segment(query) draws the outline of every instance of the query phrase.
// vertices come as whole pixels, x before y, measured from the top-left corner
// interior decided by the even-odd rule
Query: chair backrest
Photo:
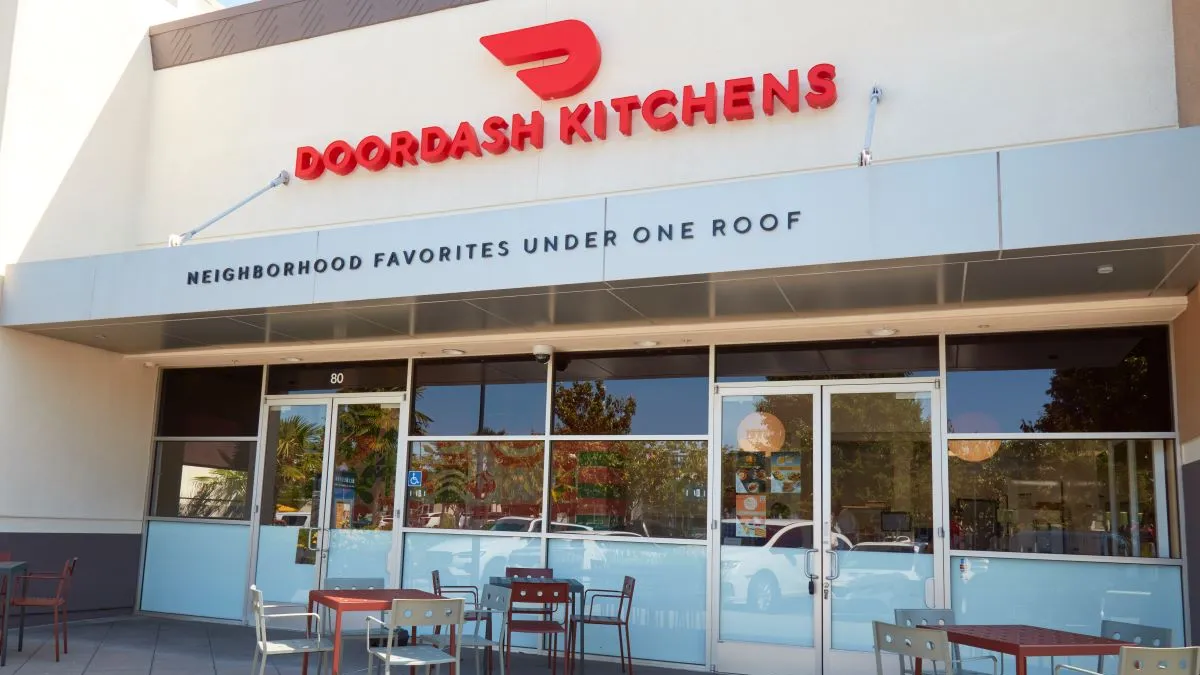
[[[554,577],[553,568],[535,568],[513,567],[507,567],[505,571],[505,576],[515,578],[540,578],[545,579]]]
[[[618,617],[623,621],[628,622],[633,602],[633,598],[636,585],[636,580],[630,576],[625,576],[622,588],[620,603],[618,607]]]
[[[458,597],[453,599],[421,600],[408,600],[398,599],[393,601],[390,618],[393,635],[398,627],[412,627],[454,626],[457,631],[464,624],[464,601]]]
[[[1170,648],[1123,647],[1119,655],[1119,674],[1124,675],[1132,675],[1138,673],[1154,673],[1154,675],[1197,675],[1200,671],[1200,647]]]
[[[946,633],[942,630],[899,626],[877,621],[874,624],[874,643],[877,671],[877,675],[884,675],[882,656],[885,653],[897,654],[901,657],[918,658],[928,661],[949,663],[953,660],[951,646]]]
[[[494,585],[488,584],[483,587],[478,606],[485,610],[491,610],[498,613],[499,621],[498,635],[504,635],[504,624],[512,607],[512,589]],[[482,621],[475,621],[476,635],[478,632]]]
[[[524,582],[514,581],[511,585],[511,602],[542,605],[554,611],[554,605],[563,605],[569,610],[572,600],[568,583],[546,582]]]
[[[1104,620],[1101,625],[1101,637],[1129,642],[1141,647],[1166,648],[1172,646],[1173,633],[1171,629],[1154,626],[1126,623],[1118,621]]]
[[[431,574],[432,580],[432,587],[434,595],[442,595],[442,586],[441,582],[440,573],[438,570],[433,570]]]
[[[907,628],[911,628],[931,626],[952,626],[956,623],[953,609],[895,609],[895,624]]]
[[[386,584],[386,580],[382,578],[334,578],[332,577],[325,580],[325,589],[330,590],[372,590],[385,588]]]
[[[256,640],[260,643],[266,642],[266,621],[263,595],[260,589],[255,585],[250,585],[252,612],[254,621]]]
[[[77,557],[69,559],[65,563],[59,581],[56,597],[65,601],[76,566],[78,561]]]
[[[6,551],[0,551],[0,562],[10,562],[12,559],[11,553]]]

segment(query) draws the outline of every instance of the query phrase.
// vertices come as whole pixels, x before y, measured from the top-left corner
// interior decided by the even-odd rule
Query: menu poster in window
[[[768,475],[763,456],[755,454],[741,453],[738,457],[737,464],[735,468],[735,493],[740,494],[759,494],[767,492],[767,483]]]
[[[734,535],[738,537],[766,538],[766,527],[765,523],[766,511],[766,498],[756,495],[738,495],[736,503],[736,511],[737,521]]]
[[[802,492],[802,479],[801,468],[802,456],[798,453],[783,453],[773,455],[770,459],[770,492],[778,494],[797,494]]]

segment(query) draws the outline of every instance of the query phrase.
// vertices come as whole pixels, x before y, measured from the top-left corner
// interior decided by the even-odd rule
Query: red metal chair
[[[7,577],[0,577],[0,617],[6,618],[8,610],[7,593]],[[0,562],[10,562],[12,558],[10,553],[5,551],[0,551]],[[2,647],[6,637],[4,632],[0,631],[0,647]],[[0,625],[7,625],[6,621],[0,620],[3,621]]]
[[[20,583],[20,592],[12,601],[13,606],[20,607],[20,614],[18,640],[18,653],[23,649],[23,635],[25,624],[26,608],[31,607],[51,608],[53,615],[53,625],[55,644],[56,663],[60,659],[59,644],[59,627],[61,622],[62,632],[62,653],[68,652],[67,612],[67,595],[78,558],[72,558],[66,562],[60,574],[48,573],[35,573],[22,575],[17,578]],[[29,581],[57,582],[54,596],[29,596]]]
[[[629,622],[636,582],[633,577],[626,576],[621,590],[592,589],[584,592],[584,604],[588,613],[572,616],[570,620],[570,631],[567,650],[574,654],[577,629],[579,636],[579,658],[586,658],[584,626],[589,625],[603,625],[617,627],[621,667],[623,673],[628,663],[628,675],[633,675],[632,653]],[[610,598],[619,600],[614,614],[597,614],[595,610],[595,602],[597,598]],[[576,659],[572,656],[572,667]]]
[[[549,613],[542,618],[530,619],[515,619],[513,615],[519,615],[521,611],[510,608],[506,623],[505,657],[505,668],[511,672],[510,663],[511,659],[512,637],[514,633],[522,633],[539,635],[550,640],[548,655],[552,675],[556,672],[558,635],[562,635],[564,644],[564,670],[569,673],[572,663],[572,655],[567,647],[570,610],[572,600],[568,583],[532,582],[514,581],[511,586],[511,598],[513,603],[519,602],[545,606]],[[562,620],[558,621],[556,615],[560,606],[562,607]]]
[[[509,578],[518,579],[554,579],[554,573],[552,568],[537,568],[507,567],[505,570],[505,576]],[[552,609],[548,607],[537,608],[526,606],[514,607],[513,614],[548,616],[553,613]],[[518,601],[514,594],[513,599],[514,606]]]

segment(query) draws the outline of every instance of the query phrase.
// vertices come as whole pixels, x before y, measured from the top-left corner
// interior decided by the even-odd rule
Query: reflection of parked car
[[[768,611],[782,599],[809,595],[809,580],[805,568],[808,551],[814,550],[813,523],[807,520],[772,520],[765,520],[766,538],[737,537],[737,520],[722,520],[722,547],[721,556],[722,592],[725,600],[734,603],[745,603],[759,611]],[[851,541],[839,533],[832,533],[833,548],[837,551],[850,550]]]
[[[1041,530],[1017,533],[1010,538],[1009,550],[1013,552],[1127,557],[1131,555],[1132,547],[1130,540],[1121,535],[1103,531],[1083,531]]]
[[[519,532],[541,532],[542,520],[539,518],[535,518],[510,516],[497,519],[490,529],[494,531]],[[550,532],[559,533],[582,533],[591,532],[592,528],[586,526],[560,522],[552,522],[550,526]]]

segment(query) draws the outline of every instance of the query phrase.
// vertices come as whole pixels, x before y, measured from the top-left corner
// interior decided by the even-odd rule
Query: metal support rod
[[[169,246],[174,247],[180,246],[190,240],[200,232],[267,192],[282,185],[287,185],[290,181],[290,174],[286,171],[282,171],[269,184],[250,195],[241,201],[205,222],[199,226],[180,235],[171,235],[168,242]]]
[[[878,85],[871,90],[867,126],[863,148],[860,153],[859,160],[860,167],[865,167],[870,165],[872,160],[871,153],[871,149],[876,112],[882,96],[882,90]]]

